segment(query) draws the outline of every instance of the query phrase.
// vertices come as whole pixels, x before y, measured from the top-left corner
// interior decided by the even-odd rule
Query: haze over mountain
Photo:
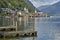
[[[44,12],[52,14],[53,12],[53,14],[60,13],[59,11],[60,9],[60,1],[59,3],[60,0],[0,0],[0,8],[8,8],[12,9],[13,8],[17,8],[21,10],[23,10],[24,7],[27,7],[28,8],[30,12],[34,12],[35,8],[36,8],[41,11]]]
[[[51,5],[57,3],[59,1],[60,1],[60,0],[29,0],[33,5],[37,8],[44,5]]]
[[[52,15],[59,14],[60,12],[60,0],[29,0],[36,8],[45,13],[54,14]]]
[[[43,12],[51,14],[55,14],[53,15],[58,14],[60,14],[60,0],[59,2],[52,5],[48,5],[39,7],[38,9]]]

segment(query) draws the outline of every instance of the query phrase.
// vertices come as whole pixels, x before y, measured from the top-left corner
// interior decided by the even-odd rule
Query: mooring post
[[[16,22],[16,33],[17,31],[17,20]]]
[[[13,27],[14,25],[14,16],[13,18]]]
[[[5,38],[5,31],[3,34],[4,40]]]
[[[4,16],[3,18],[3,27],[4,25]]]

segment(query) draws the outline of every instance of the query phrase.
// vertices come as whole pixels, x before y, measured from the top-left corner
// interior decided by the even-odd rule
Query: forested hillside
[[[34,8],[33,8],[27,4],[24,0],[0,0],[0,8],[10,8],[11,9],[15,8],[23,11],[24,7],[27,7],[29,10],[29,12],[34,12]]]

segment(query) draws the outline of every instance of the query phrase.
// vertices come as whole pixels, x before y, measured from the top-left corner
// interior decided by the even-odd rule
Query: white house
[[[29,13],[28,8],[24,7],[24,11],[25,13]]]
[[[36,13],[38,13],[36,9],[35,12]]]
[[[19,12],[17,12],[20,16],[22,14],[20,10]]]

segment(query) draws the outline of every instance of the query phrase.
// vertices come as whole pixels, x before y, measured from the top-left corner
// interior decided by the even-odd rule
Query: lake
[[[37,37],[19,37],[19,38],[9,38],[9,39],[1,39],[1,40],[60,40],[60,17],[36,17],[36,18],[28,18],[28,17],[22,18],[21,17],[18,19],[18,31],[30,31],[30,30],[34,30],[37,31]],[[3,25],[0,23],[1,25]],[[1,19],[1,20],[3,20]],[[0,22],[1,22],[1,21]],[[7,22],[8,23],[8,22]]]

